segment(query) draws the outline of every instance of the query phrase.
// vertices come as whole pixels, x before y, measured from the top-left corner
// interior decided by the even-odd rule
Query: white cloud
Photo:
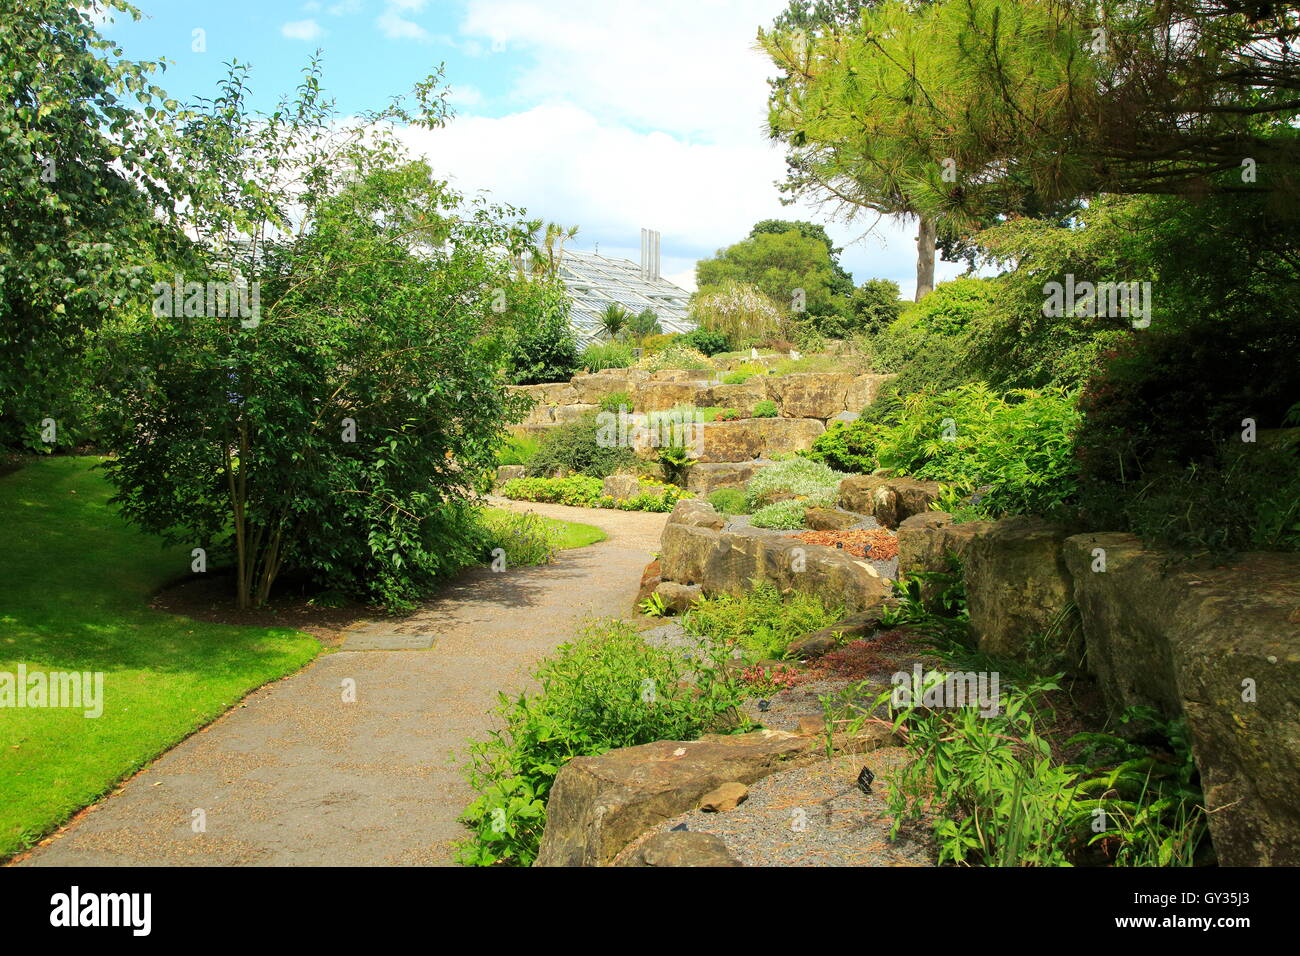
[[[284,23],[281,28],[282,35],[291,39],[307,41],[319,38],[323,34],[323,30],[315,19],[298,20]]]
[[[411,39],[424,42],[430,39],[430,35],[426,29],[413,21],[402,17],[396,9],[387,9],[379,16],[376,22],[381,32],[390,39]]]
[[[846,247],[841,260],[859,282],[872,277],[894,278],[908,295],[914,287],[915,225],[882,220],[871,235],[861,238],[874,219],[852,224],[828,222],[826,213],[805,207],[783,207],[774,183],[783,173],[782,151],[762,139],[736,144],[693,143],[660,131],[642,132],[606,122],[572,103],[553,102],[501,117],[459,116],[443,130],[402,130],[402,137],[414,151],[426,156],[438,175],[448,178],[463,192],[488,191],[495,200],[526,207],[530,216],[581,227],[573,248],[591,250],[598,243],[602,254],[637,260],[641,226],[661,230],[664,274],[685,288],[693,288],[694,261],[745,237],[755,222],[767,218],[804,219],[826,223],[835,243]],[[941,279],[957,273],[958,267],[940,266]]]
[[[561,96],[602,117],[636,126],[660,129],[712,142],[752,141],[761,136],[766,114],[768,62],[754,47],[757,27],[770,23],[788,0],[571,0],[562,4],[548,0],[469,0],[461,32],[498,49],[528,53],[534,62],[519,77],[514,93],[525,103]]]

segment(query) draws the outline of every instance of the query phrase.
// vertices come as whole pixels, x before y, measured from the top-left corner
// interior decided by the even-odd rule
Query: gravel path
[[[666,821],[623,851],[614,865],[654,834],[680,828],[714,834],[722,839],[734,856],[747,866],[933,866],[934,850],[924,834],[916,831],[901,833],[897,842],[889,839],[890,822],[882,787],[889,774],[907,761],[904,749],[889,746],[863,755],[842,757],[779,773],[759,780],[749,788],[749,798],[735,808],[718,814],[695,810]],[[864,764],[877,776],[868,795],[861,792],[854,784]]]
[[[643,569],[657,548],[667,515],[492,501],[500,506],[596,525],[610,536],[604,543],[565,552],[551,565],[496,574],[485,568],[466,573],[415,614],[393,625],[403,634],[431,636],[432,646],[422,650],[348,651],[325,655],[298,673],[254,692],[241,704],[167,753],[20,861],[24,865],[61,866],[162,865],[422,865],[451,863],[464,830],[455,820],[472,796],[459,771],[466,741],[485,735],[500,689],[523,689],[537,661],[571,638],[586,616],[628,616]],[[345,690],[354,685],[356,702],[343,702]]]

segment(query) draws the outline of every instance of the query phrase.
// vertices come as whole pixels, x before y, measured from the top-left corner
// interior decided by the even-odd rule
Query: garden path
[[[589,547],[561,552],[552,565],[493,573],[485,568],[468,571],[400,625],[402,632],[433,635],[432,647],[419,650],[340,651],[322,656],[298,673],[255,691],[229,712],[172,749],[22,859],[22,865],[67,866],[151,865],[434,865],[454,862],[454,843],[467,833],[455,819],[473,797],[460,772],[467,740],[481,738],[492,725],[499,690],[523,689],[536,662],[573,636],[585,616],[628,616],[643,568],[657,549],[667,515],[493,500],[496,505],[599,526],[610,537]],[[355,686],[355,703],[342,700],[348,686]]]

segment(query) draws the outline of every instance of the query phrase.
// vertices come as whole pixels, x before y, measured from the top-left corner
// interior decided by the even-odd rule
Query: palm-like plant
[[[622,306],[617,303],[610,303],[599,316],[599,321],[602,329],[611,341],[618,338],[628,328],[633,316]]]

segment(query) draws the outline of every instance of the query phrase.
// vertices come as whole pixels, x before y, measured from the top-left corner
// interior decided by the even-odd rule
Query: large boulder
[[[595,373],[575,375],[570,382],[576,394],[573,402],[585,404],[598,404],[607,395],[619,392],[634,394],[638,384],[649,379],[649,374],[646,370],[628,369],[616,369]]]
[[[872,474],[851,476],[842,480],[839,490],[839,505],[847,510],[873,516],[882,526],[892,529],[897,528],[908,517],[930,511],[930,506],[939,496],[941,486],[935,482],[919,481],[911,478]]]
[[[805,510],[805,524],[809,529],[823,531],[834,531],[843,530],[857,526],[862,523],[862,515],[832,508],[810,507]]]
[[[706,594],[725,593],[739,595],[749,592],[755,579],[772,582],[780,591],[815,594],[832,604],[842,604],[852,612],[878,606],[890,596],[890,583],[868,562],[840,550],[808,545],[792,536],[744,528],[727,531],[671,520],[662,533],[660,558],[663,580],[700,585]]]
[[[1171,568],[1168,555],[1144,549],[1135,537],[1125,534],[1089,534],[1070,537],[1063,547],[1082,617],[1089,662],[1111,707],[1116,710],[1139,704],[1155,707],[1167,716],[1185,715],[1207,805],[1209,825],[1221,865],[1300,866],[1300,623],[1300,554],[1243,553],[1229,565],[1196,570]]]
[[[899,576],[929,572],[944,572],[950,568],[950,556],[954,556],[963,567],[967,564],[973,541],[992,526],[991,522],[977,521],[954,523],[952,515],[943,512],[927,511],[910,517],[901,522],[897,531]],[[927,600],[934,598],[939,587],[938,583],[922,579],[921,584],[921,596]]]
[[[661,581],[655,589],[654,593],[662,599],[668,612],[675,614],[683,614],[690,609],[693,603],[702,596],[702,589],[697,585],[686,585],[671,581]]]
[[[744,865],[730,852],[723,840],[715,834],[685,830],[670,830],[654,835],[615,865],[631,867],[736,867]]]
[[[603,479],[602,486],[602,494],[621,500],[635,497],[641,490],[641,486],[637,476],[632,474],[619,473],[610,475]]]
[[[554,406],[550,409],[552,421],[557,424],[563,424],[577,420],[589,414],[600,411],[600,405],[590,404],[574,403],[576,404]]]
[[[664,369],[650,373],[650,381],[655,382],[707,382],[716,378],[717,372],[713,369]]]
[[[708,390],[699,382],[687,380],[688,381],[652,381],[637,384],[634,394],[635,407],[640,412],[663,411],[679,406],[696,406],[698,398]]]
[[[696,463],[687,470],[686,485],[688,490],[698,495],[707,496],[714,491],[724,488],[743,489],[751,478],[763,467],[771,463],[760,461]]]
[[[825,429],[823,423],[815,419],[775,418],[753,418],[733,421],[708,423],[703,426],[703,449],[698,459],[702,462],[743,462],[807,449]]]
[[[769,397],[767,387],[768,377],[763,375],[755,375],[742,384],[723,384],[713,385],[701,393],[699,401],[702,405],[723,408],[734,408],[744,416],[751,415],[757,403]]]
[[[578,392],[570,382],[560,382],[523,386],[509,386],[509,391],[525,395],[540,405],[563,405],[578,402]]]
[[[785,418],[811,418],[825,420],[847,409],[846,396],[855,377],[849,373],[825,372],[790,373],[770,379],[768,385],[769,392],[777,402]]]
[[[725,526],[726,520],[706,501],[698,499],[682,499],[677,502],[668,519],[668,524],[677,524],[719,530]]]
[[[495,486],[503,485],[505,482],[526,476],[526,468],[522,465],[502,465],[497,467],[495,478]]]
[[[854,377],[847,390],[845,398],[845,407],[847,411],[857,413],[874,402],[882,386],[888,381],[897,377],[896,374],[879,374],[867,373]]]
[[[793,641],[787,649],[792,657],[803,659],[820,657],[842,644],[871,634],[880,627],[884,605],[852,615],[831,626],[808,633]]]
[[[1038,518],[1011,517],[998,520],[972,538],[964,572],[971,628],[981,650],[994,655],[1024,657],[1031,637],[1051,632],[1063,641],[1077,632],[1077,615],[1070,610],[1073,594],[1073,582],[1062,555],[1062,545],[1069,532],[1061,526]]]
[[[548,799],[546,824],[535,866],[597,866],[607,864],[638,836],[665,820],[696,808],[703,796],[727,781],[750,784],[779,770],[818,760],[817,739],[767,730],[740,735],[710,735],[696,741],[662,741],[611,751],[596,757],[575,757],[561,768]]]

